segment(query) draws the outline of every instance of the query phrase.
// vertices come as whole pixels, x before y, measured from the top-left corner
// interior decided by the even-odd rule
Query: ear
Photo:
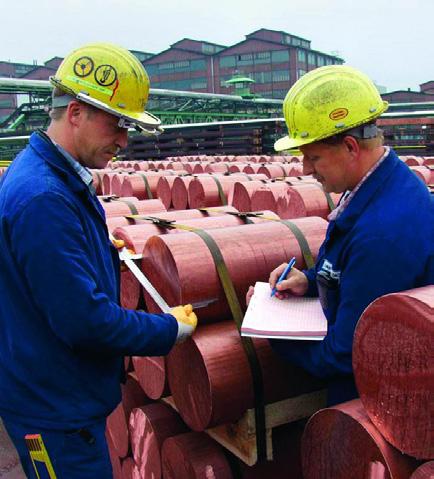
[[[355,137],[349,135],[344,137],[343,141],[343,145],[352,156],[357,157],[359,156],[360,150],[360,146]]]
[[[85,109],[83,104],[75,100],[73,100],[68,104],[66,112],[66,116],[69,122],[74,126],[78,127],[81,123],[85,113]]]

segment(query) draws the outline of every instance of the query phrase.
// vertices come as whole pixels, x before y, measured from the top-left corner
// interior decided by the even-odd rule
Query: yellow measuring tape
[[[36,463],[44,463],[50,479],[57,479],[56,475],[53,468],[42,438],[40,434],[27,434],[25,437],[25,441],[31,457],[32,462],[37,478],[40,479],[40,477]]]

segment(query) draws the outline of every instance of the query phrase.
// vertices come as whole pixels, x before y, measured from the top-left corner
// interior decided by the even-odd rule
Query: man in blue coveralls
[[[312,176],[322,184],[325,191],[343,194],[338,206],[329,216],[329,226],[315,265],[312,269],[303,271],[293,268],[287,278],[277,285],[276,297],[283,299],[289,295],[319,296],[328,324],[328,333],[323,341],[302,341],[270,340],[273,347],[283,358],[328,381],[328,405],[352,399],[358,396],[354,382],[352,367],[352,346],[355,327],[364,309],[375,299],[385,294],[415,288],[434,283],[434,202],[426,187],[397,156],[390,148],[383,146],[382,135],[374,122],[387,108],[387,102],[383,102],[371,80],[365,75],[351,67],[338,65],[319,68],[308,73],[295,83],[286,96],[283,108],[289,135],[277,141],[274,148],[279,151],[298,147],[303,154],[303,174]],[[269,281],[272,288],[287,265],[282,264],[271,273]]]
[[[123,379],[123,356],[128,355],[166,355],[175,344],[194,332],[197,320],[190,305],[173,308],[170,314],[155,315],[121,308],[119,304],[119,255],[109,239],[103,210],[97,199],[88,167],[103,168],[127,143],[128,127],[134,127],[140,131],[156,131],[160,121],[144,110],[149,92],[149,79],[140,62],[128,50],[107,44],[93,44],[77,49],[66,57],[51,81],[55,86],[50,125],[46,133],[40,131],[31,136],[28,146],[14,161],[0,182],[0,331],[0,415],[18,452],[27,477],[37,478],[23,437],[28,434],[41,434],[57,479],[110,479],[112,472],[104,434],[106,418],[120,401],[120,383]],[[39,469],[40,478],[49,476]]]

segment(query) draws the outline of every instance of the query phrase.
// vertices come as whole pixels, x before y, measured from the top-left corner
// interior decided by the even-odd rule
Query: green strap
[[[336,207],[336,206],[332,198],[331,197],[330,193],[326,192],[323,188],[324,195],[325,193],[326,198],[330,211],[333,211]]]
[[[217,186],[218,191],[221,202],[223,206],[226,206],[227,204],[227,200],[223,190],[220,182],[216,176],[212,176]]]
[[[140,176],[141,176],[145,184],[146,194],[147,192],[148,199],[153,199],[153,197],[148,180],[146,176],[140,173],[136,173]]]
[[[252,338],[240,336],[241,341],[251,369],[253,383],[255,406],[255,417],[256,433],[257,453],[258,461],[266,460],[266,434],[265,411],[265,405],[262,372],[253,343]],[[233,319],[237,327],[240,333],[243,317],[242,310],[232,281],[220,250],[216,242],[208,233],[203,230],[192,231],[202,238],[211,253],[232,314]]]
[[[129,208],[131,212],[133,215],[137,215],[139,214],[137,209],[135,205],[131,202],[127,200],[118,198],[113,198],[112,200],[126,204]]]
[[[310,249],[309,245],[304,235],[301,231],[296,224],[288,220],[280,220],[281,223],[285,225],[289,228],[296,238],[300,247],[305,263],[308,269],[312,268],[315,264],[312,253]]]
[[[206,214],[206,216],[210,216],[209,213],[221,213],[222,215],[227,213],[227,211],[223,210],[219,210],[218,207],[203,207],[201,208],[197,208],[197,210],[202,212]]]
[[[332,211],[336,208],[336,206],[332,198],[331,197],[330,193],[326,192],[321,184],[315,183],[311,183],[314,184],[316,186],[321,189],[325,196],[329,207],[329,210]]]

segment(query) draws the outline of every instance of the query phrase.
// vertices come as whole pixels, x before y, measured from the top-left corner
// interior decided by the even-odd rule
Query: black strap
[[[254,222],[249,218],[257,217],[255,218],[259,218],[264,214],[261,212],[233,212],[229,211],[225,213],[235,216],[236,216],[243,220],[246,224],[254,224]]]
[[[146,175],[139,173],[137,173],[143,180],[145,184],[145,187],[148,199],[153,199],[153,197],[149,183],[147,178]]]
[[[310,249],[309,245],[303,233],[296,224],[288,220],[280,220],[280,222],[288,227],[294,235],[297,240],[299,245],[306,265],[308,269],[312,268],[315,264],[312,253]]]
[[[221,202],[223,206],[226,206],[227,204],[227,200],[223,190],[222,186],[220,182],[216,176],[212,176],[217,186],[218,191]]]
[[[139,214],[137,209],[135,205],[131,202],[125,199],[117,198],[111,198],[111,201],[115,201],[120,202],[126,204],[129,208],[132,214],[133,215],[137,215]]]
[[[265,405],[262,372],[253,343],[252,338],[248,337],[240,336],[242,344],[248,360],[251,370],[253,382],[255,409],[256,442],[257,446],[257,455],[258,461],[266,460],[266,434],[265,411]],[[232,314],[233,319],[237,327],[240,333],[243,317],[242,310],[232,281],[220,250],[216,242],[208,233],[203,230],[195,230],[194,232],[202,238],[211,253]]]

